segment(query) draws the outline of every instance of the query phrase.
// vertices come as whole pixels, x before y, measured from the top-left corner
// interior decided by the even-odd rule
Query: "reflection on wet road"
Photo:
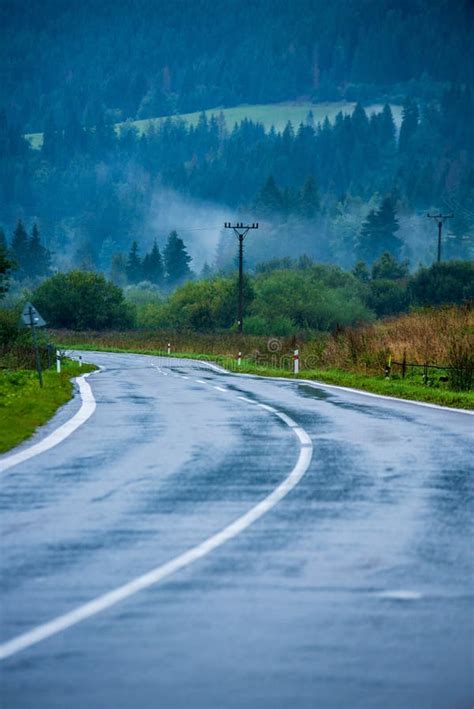
[[[131,355],[88,354],[87,358],[106,368],[88,379],[98,405],[91,418],[59,445],[6,471],[1,478],[2,643],[80,607],[177,558],[221,532],[273,494],[294,469],[304,448],[289,420],[310,436],[314,451],[308,468],[271,508],[215,548],[157,582],[2,661],[0,703],[1,709],[145,707],[222,709],[312,707],[471,707],[473,702],[472,667],[473,619],[472,416],[309,385],[226,375],[197,362]],[[40,441],[80,408],[77,398],[35,437]],[[280,412],[279,418],[259,402]]]

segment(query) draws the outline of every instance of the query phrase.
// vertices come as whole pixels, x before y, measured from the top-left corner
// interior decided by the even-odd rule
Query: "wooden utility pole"
[[[225,222],[224,228],[233,230],[239,241],[239,276],[238,287],[239,291],[238,296],[238,332],[243,333],[243,243],[250,229],[259,229],[259,223],[254,223],[251,225],[245,225],[242,223],[233,224]]]
[[[426,217],[436,220],[438,225],[438,234],[437,257],[437,262],[439,263],[441,262],[442,240],[442,228],[445,221],[454,217],[454,214],[450,214],[444,215],[440,213],[436,215],[432,215],[428,213]]]

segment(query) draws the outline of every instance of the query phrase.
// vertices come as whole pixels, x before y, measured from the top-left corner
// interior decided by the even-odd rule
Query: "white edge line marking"
[[[290,419],[292,423],[291,429],[300,442],[300,450],[297,462],[288,476],[268,495],[255,506],[228,526],[191,549],[129,582],[71,611],[14,638],[0,645],[0,659],[5,659],[77,624],[161,581],[208,554],[228,541],[240,534],[279,503],[300,481],[310,465],[313,449],[312,443],[308,434]]]
[[[255,405],[258,403],[252,400],[242,396],[238,396],[237,398],[248,403]]]
[[[286,377],[265,377],[254,374],[249,374],[229,371],[205,361],[199,360],[193,360],[190,358],[191,361],[203,364],[221,373],[233,376],[247,378],[280,382],[289,382],[299,384],[303,383],[311,386],[315,388],[342,390],[361,395],[403,404],[409,404],[448,412],[452,412],[474,416],[474,410],[470,410],[439,405],[427,402],[423,402],[370,392],[349,387],[328,384],[317,380],[298,379]]]
[[[68,420],[39,442],[19,452],[8,456],[0,460],[0,472],[4,472],[14,466],[46,451],[56,446],[69,436],[91,417],[95,410],[96,406],[96,402],[90,386],[85,378],[94,372],[90,372],[75,378],[82,401],[80,409]]]
[[[195,360],[191,359],[191,361],[193,361],[208,367],[218,372],[227,375],[233,374],[232,373],[222,367],[206,361],[204,360]],[[188,358],[184,358],[182,359],[186,359]]]
[[[306,380],[302,379],[297,381],[307,384],[315,388],[324,388],[348,391],[353,393],[384,400],[388,400],[400,403],[406,403],[414,405],[446,411],[471,415],[474,415],[474,410],[469,410],[458,408],[444,406],[426,402],[422,402],[409,399],[405,399],[388,395],[382,395],[353,388],[328,384],[314,380]]]
[[[207,384],[207,382],[203,380],[197,379],[196,382],[202,384]]]
[[[228,389],[215,385],[213,385],[213,388],[219,391],[224,392],[228,392]]]

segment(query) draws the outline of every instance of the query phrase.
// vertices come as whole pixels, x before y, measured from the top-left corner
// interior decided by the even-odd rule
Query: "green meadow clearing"
[[[326,117],[333,122],[338,113],[351,114],[356,104],[352,102],[335,102],[313,103],[306,101],[256,105],[243,105],[231,108],[211,108],[206,111],[207,116],[223,114],[229,129],[246,118],[264,125],[266,130],[270,130],[273,125],[276,131],[282,131],[290,120],[294,127],[306,121],[309,111],[313,113],[315,124],[323,121]],[[145,133],[151,125],[157,125],[168,117],[158,117],[147,119],[117,123],[115,127],[117,131],[132,124],[140,134]],[[32,133],[25,136],[29,141],[33,148],[37,149],[41,148],[43,140],[43,133]],[[183,120],[193,125],[197,124],[201,111],[174,116],[173,118]],[[398,105],[391,105],[395,122],[398,128],[401,123],[402,106]],[[383,108],[383,104],[371,104],[365,108],[368,114],[380,112]]]

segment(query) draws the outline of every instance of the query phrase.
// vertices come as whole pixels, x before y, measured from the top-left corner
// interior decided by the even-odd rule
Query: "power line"
[[[436,220],[438,225],[438,237],[437,258],[437,262],[440,263],[441,261],[442,232],[442,228],[445,221],[454,217],[453,213],[445,215],[440,213],[436,215],[432,215],[428,213],[426,217]]]
[[[239,241],[239,283],[238,306],[238,318],[237,322],[238,326],[238,332],[243,333],[243,243],[250,229],[259,229],[259,223],[254,223],[251,225],[245,225],[242,223],[233,224],[225,222],[224,228],[233,230]]]

